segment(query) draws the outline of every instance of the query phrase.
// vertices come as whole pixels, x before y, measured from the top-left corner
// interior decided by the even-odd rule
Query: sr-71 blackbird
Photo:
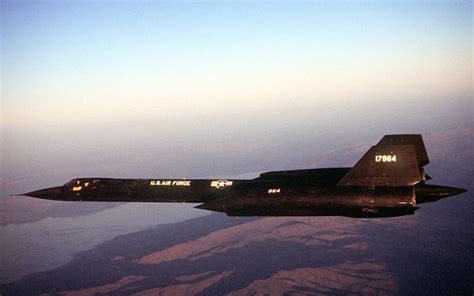
[[[386,217],[412,214],[418,209],[417,204],[436,201],[442,198],[462,193],[467,190],[452,187],[426,184],[427,180],[431,179],[424,171],[423,167],[429,163],[422,136],[414,133],[404,135],[386,135],[374,146],[351,168],[329,168],[266,172],[254,179],[169,179],[165,178],[143,179],[85,178],[73,179],[62,186],[44,189],[24,194],[28,196],[53,200],[76,201],[123,202],[157,202],[200,203],[197,208],[226,213],[230,216],[326,216],[330,215],[356,217]]]

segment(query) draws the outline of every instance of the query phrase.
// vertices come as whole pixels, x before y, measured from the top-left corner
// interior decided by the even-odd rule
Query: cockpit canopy
[[[95,187],[102,180],[95,178],[96,179],[86,178],[82,178],[78,179],[74,179],[66,183],[63,187],[73,191],[80,191],[90,186]]]

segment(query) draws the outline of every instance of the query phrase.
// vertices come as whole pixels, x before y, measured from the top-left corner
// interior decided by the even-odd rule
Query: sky
[[[270,167],[290,167],[302,164],[311,152],[296,150],[302,158],[289,155],[292,148],[318,144],[325,150],[333,144],[347,144],[353,141],[377,140],[389,132],[423,132],[472,124],[473,64],[472,1],[278,1],[274,2],[234,1],[215,2],[168,1],[1,1],[1,99],[2,191],[8,192],[19,187],[33,187],[43,184],[63,183],[77,175],[140,176],[200,176],[250,173]],[[288,161],[275,164],[283,155],[289,156]],[[311,142],[305,139],[317,137],[321,140]]]

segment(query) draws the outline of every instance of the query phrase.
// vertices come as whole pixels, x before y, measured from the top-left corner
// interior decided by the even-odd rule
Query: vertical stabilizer
[[[411,145],[414,147],[419,166],[422,167],[429,163],[427,152],[424,144],[422,136],[419,134],[406,134],[402,135],[385,135],[377,144],[377,146],[390,145]]]
[[[385,135],[377,145],[371,147],[368,151],[344,177],[339,181],[338,186],[398,187],[409,186],[413,186],[419,182],[425,180],[423,169],[421,167],[428,164],[429,160],[422,140],[421,135]]]

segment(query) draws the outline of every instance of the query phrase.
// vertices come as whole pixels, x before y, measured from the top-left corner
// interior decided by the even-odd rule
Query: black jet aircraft
[[[134,202],[157,202],[200,203],[197,208],[226,213],[230,216],[322,216],[331,215],[355,217],[383,217],[413,214],[417,208],[417,204],[436,201],[442,198],[465,192],[467,190],[451,187],[425,184],[430,178],[422,169],[429,161],[421,135],[408,134],[406,135],[386,135],[374,146],[351,168],[325,168],[267,172],[254,179],[174,179],[164,178],[142,179],[86,178],[74,179],[61,186],[31,192],[24,195],[45,199],[69,201]]]

